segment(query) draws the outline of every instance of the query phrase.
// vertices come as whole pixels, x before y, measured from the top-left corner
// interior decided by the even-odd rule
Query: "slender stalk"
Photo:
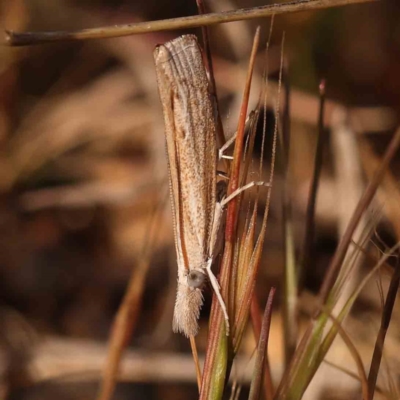
[[[284,338],[285,360],[286,366],[288,366],[296,347],[297,335],[297,277],[293,231],[292,205],[290,191],[289,157],[290,149],[290,86],[287,61],[283,71],[283,79],[285,87],[285,106],[282,120],[281,151],[283,173],[282,208],[283,232],[285,265],[284,272],[284,302],[283,300],[284,316],[283,322],[284,328]],[[283,63],[284,55],[284,37],[283,35],[281,49],[281,64]]]
[[[60,41],[67,41],[89,39],[96,39],[117,37],[161,31],[169,30],[184,29],[243,20],[268,17],[273,15],[329,8],[361,3],[376,2],[381,0],[298,0],[290,2],[273,4],[265,6],[241,9],[236,10],[163,20],[134,23],[74,31],[32,32],[14,32],[9,30],[5,32],[5,44],[12,46],[21,46]]]
[[[255,365],[254,370],[249,396],[249,400],[258,400],[260,397],[264,373],[265,368],[267,361],[267,355],[269,336],[270,327],[272,314],[272,308],[274,296],[276,290],[273,286],[270,290],[268,298],[263,317],[260,335],[258,343],[258,347]]]
[[[323,152],[326,138],[324,122],[325,103],[326,85],[325,80],[321,80],[319,87],[320,99],[318,125],[318,132],[316,149],[315,154],[313,174],[310,187],[306,215],[306,223],[305,236],[302,255],[302,259],[300,265],[300,270],[298,271],[299,283],[298,287],[301,292],[303,284],[306,270],[309,268],[309,263],[312,258],[311,255],[315,232],[315,214],[316,202],[323,161]]]
[[[263,378],[263,382],[264,400],[272,400],[274,393],[274,387],[272,379],[271,366],[269,361],[268,352],[265,352],[265,362]],[[262,323],[262,312],[258,302],[257,298],[254,294],[253,297],[251,307],[251,317],[255,338],[257,342],[260,340],[261,331]]]
[[[233,159],[233,163],[231,171],[231,176],[229,182],[228,195],[229,195],[238,189],[240,176],[241,156],[243,152],[244,142],[245,125],[248,106],[248,100],[250,95],[251,83],[255,61],[256,53],[258,49],[260,37],[260,29],[258,26],[255,36],[249,64],[248,74],[246,80],[245,90],[243,96],[243,100],[240,112],[237,131],[238,133],[236,138]],[[237,201],[231,201],[228,206],[227,215],[226,241],[232,242],[234,235],[234,231],[236,224],[231,222],[236,220],[237,210]]]
[[[342,326],[341,321],[337,319],[331,314],[329,310],[324,308],[323,311],[326,312],[344,342],[355,362],[357,367],[359,380],[360,380],[362,393],[362,400],[370,400],[368,388],[367,379],[364,369],[363,363],[360,354],[357,349],[350,337]]]
[[[217,91],[214,72],[213,63],[211,55],[211,49],[208,28],[207,26],[202,26],[202,32],[206,64],[209,75],[210,89],[211,94],[213,97],[215,110],[216,114],[217,130],[218,148],[221,148],[226,142],[224,133],[223,128],[219,106]],[[201,15],[206,15],[206,10],[205,5],[203,0],[196,0],[200,16]],[[229,170],[229,164],[225,161],[225,165]]]
[[[204,364],[202,384],[200,394],[200,400],[209,400],[222,398],[227,376],[227,371],[231,368],[228,364],[228,347],[231,347],[226,336],[223,317],[221,309],[218,304],[216,297],[214,295],[211,311],[209,337],[207,347],[206,359]],[[260,38],[260,29],[258,26],[254,39],[253,46],[250,58],[249,67],[245,90],[243,96],[243,101],[238,124],[237,137],[235,143],[234,158],[229,185],[228,194],[230,194],[238,188],[240,173],[240,168],[242,157],[246,115],[247,111],[252,77],[255,60]],[[224,299],[229,299],[229,285],[232,266],[233,253],[237,223],[237,205],[238,199],[234,198],[228,205],[225,232],[225,241],[224,252],[221,265],[220,282],[222,295]]]
[[[386,334],[389,327],[396,298],[400,282],[400,264],[398,263],[392,276],[387,296],[382,314],[381,323],[378,335],[376,341],[372,358],[371,365],[368,377],[368,392],[369,396],[368,400],[373,400],[375,389],[381,362]]]
[[[114,319],[108,345],[108,352],[97,397],[97,400],[107,400],[111,399],[115,388],[120,362],[126,345],[135,329],[140,310],[145,281],[150,264],[151,258],[151,251],[157,238],[157,228],[162,211],[164,212],[166,196],[162,195],[162,200],[157,204],[149,224],[150,229],[148,234],[145,238],[145,243],[143,247],[143,253],[138,264],[132,273],[122,302]]]
[[[202,376],[198,354],[195,338],[194,336],[190,336],[190,342],[192,353],[193,359],[195,363],[196,372],[196,376],[199,393],[200,393],[201,386]]]

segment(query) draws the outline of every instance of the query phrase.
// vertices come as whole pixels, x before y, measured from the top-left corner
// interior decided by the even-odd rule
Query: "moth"
[[[217,296],[225,317],[228,332],[229,322],[225,304],[220,292],[219,284],[211,269],[222,219],[223,205],[217,198],[217,163],[216,124],[213,105],[210,94],[207,74],[203,64],[202,55],[197,39],[194,35],[184,35],[155,48],[154,55],[159,93],[163,109],[169,170],[169,178],[175,241],[178,269],[177,292],[173,320],[173,331],[181,333],[188,337],[197,335],[198,329],[198,319],[203,300],[202,290],[208,278]]]

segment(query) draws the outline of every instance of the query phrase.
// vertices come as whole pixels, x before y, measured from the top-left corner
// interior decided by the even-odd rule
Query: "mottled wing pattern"
[[[160,95],[163,107],[165,123],[167,148],[169,164],[171,195],[178,266],[178,287],[174,318],[174,329],[188,335],[197,334],[197,320],[202,301],[201,289],[193,289],[188,286],[186,277],[189,270],[203,268],[207,259],[216,199],[216,131],[212,103],[210,97],[207,77],[203,63],[200,49],[195,36],[185,35],[157,47],[154,54]]]

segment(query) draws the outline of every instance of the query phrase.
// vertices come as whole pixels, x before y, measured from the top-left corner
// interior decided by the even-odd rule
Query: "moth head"
[[[187,281],[188,285],[192,288],[201,288],[204,284],[206,280],[206,275],[202,272],[198,270],[192,270],[188,273],[187,277]]]

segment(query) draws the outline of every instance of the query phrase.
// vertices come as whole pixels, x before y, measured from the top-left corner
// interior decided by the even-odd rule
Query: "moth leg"
[[[224,154],[227,149],[235,142],[237,136],[237,132],[235,132],[235,133],[218,151],[218,160],[225,159],[233,160],[233,156],[228,156]]]
[[[208,256],[212,263],[212,261],[216,255],[222,238],[221,233],[222,235],[222,226],[221,225],[223,212],[223,208],[220,202],[216,202],[215,207],[213,221],[210,237],[209,247],[208,252]]]
[[[228,174],[223,171],[217,170],[217,176],[222,178],[226,180],[229,180],[229,178]]]
[[[221,201],[221,207],[223,207],[238,195],[242,193],[244,191],[255,186],[260,186],[271,187],[271,185],[269,182],[261,181],[253,181],[239,188],[232,193],[227,197]]]
[[[226,335],[229,336],[230,327],[228,314],[226,306],[221,294],[220,287],[217,279],[213,273],[211,269],[212,264],[215,254],[220,233],[223,209],[220,202],[216,202],[215,208],[213,222],[210,239],[209,248],[209,255],[208,259],[206,263],[206,270],[211,284],[216,295],[221,308],[224,315],[226,326]]]
[[[218,160],[225,159],[233,160],[233,157],[224,154],[227,149],[235,142],[237,136],[237,132],[235,132],[229,140],[219,149],[218,154]],[[252,111],[251,111],[246,120],[245,125],[245,135],[248,135],[253,128],[255,123],[257,123],[259,113],[255,110],[254,110]]]
[[[210,281],[211,284],[216,295],[221,308],[224,315],[226,327],[226,335],[229,336],[230,326],[229,321],[229,317],[228,315],[226,306],[221,294],[220,287],[218,282],[216,278],[211,269],[212,261],[211,257],[207,262],[207,264],[206,268]]]

